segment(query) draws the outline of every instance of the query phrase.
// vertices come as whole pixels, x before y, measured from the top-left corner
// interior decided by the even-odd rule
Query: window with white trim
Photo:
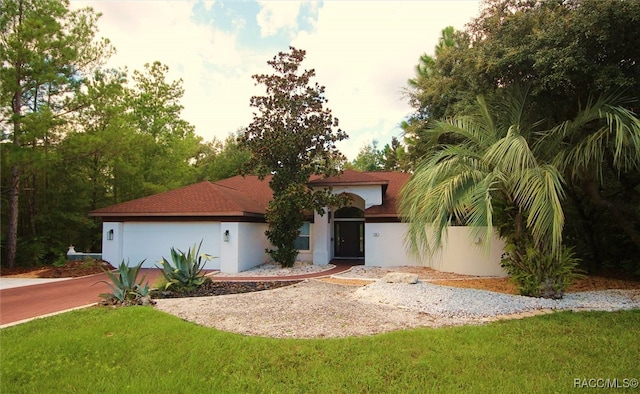
[[[300,233],[294,244],[297,250],[310,250],[310,222],[304,222],[300,229]]]

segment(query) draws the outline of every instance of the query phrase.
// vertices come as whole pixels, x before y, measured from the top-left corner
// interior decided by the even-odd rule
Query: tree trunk
[[[18,220],[19,200],[20,178],[20,172],[17,165],[13,165],[11,168],[11,184],[9,198],[9,212],[7,236],[7,266],[10,268],[14,268],[17,248],[17,236]]]
[[[17,243],[19,208],[20,179],[21,177],[19,164],[13,163],[11,167],[11,175],[9,197],[9,214],[7,230],[7,249],[6,260],[8,268],[14,268],[17,249]],[[13,124],[13,135],[12,142],[15,147],[19,148],[20,146],[22,107],[22,91],[19,87],[14,93],[12,100]],[[16,78],[17,86],[21,87],[21,65],[16,65]],[[22,24],[23,6],[22,1],[20,4],[20,24]]]
[[[640,232],[635,227],[634,223],[628,220],[628,217],[612,202],[605,199],[600,193],[597,184],[591,180],[585,180],[581,185],[583,190],[593,203],[606,209],[610,212],[617,222],[620,227],[627,235],[631,241],[635,244],[638,249],[640,249]]]

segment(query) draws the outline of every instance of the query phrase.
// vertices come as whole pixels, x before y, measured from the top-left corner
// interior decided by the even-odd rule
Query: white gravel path
[[[498,293],[484,290],[471,289],[443,286],[422,282],[415,284],[393,283],[386,283],[382,281],[377,281],[369,285],[357,289],[352,296],[362,302],[378,303],[412,310],[438,317],[467,319],[493,317],[546,309],[555,310],[596,310],[609,311],[640,308],[640,298],[637,291],[614,290],[573,293],[566,294],[562,300],[551,300]]]

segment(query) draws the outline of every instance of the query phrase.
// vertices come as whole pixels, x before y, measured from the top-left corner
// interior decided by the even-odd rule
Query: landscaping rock
[[[381,279],[387,283],[399,283],[416,284],[418,281],[418,276],[417,274],[398,272],[389,272]]]

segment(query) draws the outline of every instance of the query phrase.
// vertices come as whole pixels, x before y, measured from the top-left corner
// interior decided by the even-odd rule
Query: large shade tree
[[[252,153],[247,167],[264,179],[268,175],[272,176],[269,182],[274,197],[269,204],[266,216],[269,228],[266,234],[274,248],[267,250],[274,260],[284,266],[292,266],[298,254],[294,244],[304,220],[304,213],[316,211],[322,215],[324,206],[338,204],[343,200],[333,195],[329,189],[315,190],[307,186],[311,175],[330,176],[338,174],[338,167],[345,159],[335,146],[336,142],[347,138],[347,134],[338,128],[338,121],[326,106],[325,88],[310,80],[316,75],[314,70],[299,70],[305,55],[305,51],[291,47],[289,52],[281,52],[268,62],[275,72],[270,75],[262,74],[253,76],[257,84],[264,85],[267,95],[251,97],[251,106],[257,110],[252,121],[241,138],[242,146]]]

